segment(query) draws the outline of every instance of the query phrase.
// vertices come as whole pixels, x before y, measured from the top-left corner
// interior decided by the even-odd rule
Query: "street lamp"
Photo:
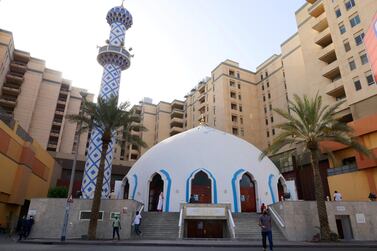
[[[60,240],[65,242],[66,237],[68,220],[69,216],[70,204],[71,204],[72,192],[74,180],[76,166],[79,149],[80,142],[80,138],[82,127],[82,119],[79,124],[78,130],[79,131],[75,132],[75,137],[77,136],[78,137],[76,146],[74,159],[71,171],[70,184],[69,182],[68,196],[65,207],[65,214],[64,219],[61,236]],[[87,92],[81,91],[80,94],[82,98],[82,102],[85,100],[88,94]],[[82,110],[81,107],[79,113],[80,117],[83,116]]]

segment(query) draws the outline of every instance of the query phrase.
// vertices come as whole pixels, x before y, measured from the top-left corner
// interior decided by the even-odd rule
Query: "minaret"
[[[131,56],[127,50],[123,48],[126,30],[130,28],[133,22],[131,13],[122,6],[112,8],[107,14],[106,20],[111,27],[109,40],[107,41],[108,45],[100,47],[97,60],[104,68],[99,96],[104,99],[108,99],[112,96],[119,96],[119,91],[121,71],[128,69],[130,65],[130,58]],[[99,128],[92,128],[91,135],[81,190],[84,199],[93,199],[95,187],[100,162],[102,143],[101,139],[102,133]],[[115,141],[114,137],[112,141],[109,145],[105,163],[104,177],[102,195],[103,198],[108,198],[110,193],[111,169],[112,169],[113,151]]]

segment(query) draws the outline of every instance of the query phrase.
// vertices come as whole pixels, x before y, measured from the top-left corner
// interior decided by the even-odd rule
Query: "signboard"
[[[364,44],[368,54],[369,62],[371,66],[373,74],[375,81],[377,78],[377,15],[376,13],[372,20],[372,22],[364,38]]]
[[[28,216],[35,216],[37,212],[37,211],[33,209],[29,209],[28,214]]]
[[[366,223],[365,215],[363,213],[360,213],[356,214],[356,221],[358,224],[362,224]]]
[[[120,218],[120,212],[111,212],[110,215],[110,220],[115,220],[115,216],[118,216],[119,220]]]
[[[212,216],[217,217],[222,216],[222,217],[226,216],[226,212],[225,208],[213,207],[187,207],[186,210],[186,216]]]
[[[346,208],[343,206],[336,206],[336,210],[338,211],[342,211],[340,212],[346,211]]]

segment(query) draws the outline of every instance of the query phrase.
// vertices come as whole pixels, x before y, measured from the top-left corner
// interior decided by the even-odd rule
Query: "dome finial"
[[[124,1],[126,0],[122,0],[121,7],[124,7]]]

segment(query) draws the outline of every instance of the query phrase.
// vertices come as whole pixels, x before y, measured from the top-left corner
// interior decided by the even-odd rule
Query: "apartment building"
[[[72,164],[76,150],[78,139],[77,135],[78,125],[69,121],[65,118],[67,114],[78,114],[83,100],[82,93],[88,101],[93,101],[94,94],[89,93],[84,89],[72,86],[71,81],[63,78],[62,73],[52,69],[47,68],[44,60],[38,59],[30,56],[30,53],[15,49],[12,33],[4,30],[0,30],[0,108],[2,112],[11,115],[27,133],[54,157],[62,168],[59,171],[57,185],[61,185],[68,186],[70,177]],[[78,147],[78,160],[74,186],[74,192],[80,190],[82,176],[84,168],[87,145],[89,137],[88,131],[84,131],[80,136],[80,144]],[[134,162],[124,161],[117,157],[113,164],[113,180],[120,179],[127,173]]]
[[[143,103],[139,106],[141,117],[146,114],[141,122],[149,131],[142,134],[150,147],[173,134],[168,133],[172,128],[172,116],[179,115],[175,120],[180,126],[174,129],[178,132],[192,128],[198,125],[202,119],[210,126],[238,136],[262,149],[267,148],[279,130],[273,127],[284,120],[273,111],[274,107],[286,110],[288,106],[288,100],[293,98],[293,94],[315,96],[317,93],[322,96],[325,104],[331,104],[340,100],[346,101],[337,111],[337,118],[348,123],[365,125],[365,118],[372,118],[377,112],[377,90],[363,42],[364,34],[377,10],[377,2],[373,0],[308,0],[295,14],[298,31],[281,44],[281,51],[279,55],[274,54],[253,71],[241,68],[237,62],[227,60],[221,63],[211,72],[211,76],[202,80],[186,95],[179,111],[170,109],[173,103],[161,102],[157,105]],[[309,158],[300,152],[300,148],[286,147],[278,154],[271,157],[288,179],[296,179],[302,198],[314,198],[311,170],[298,168],[309,166]],[[357,173],[361,178],[357,182],[367,181],[368,186],[360,194],[376,190],[377,176],[377,163],[367,165],[368,173],[358,168],[348,168],[328,161],[327,156],[322,156],[320,164],[326,192],[330,195],[329,189],[342,182],[342,174],[348,175],[347,170]],[[369,128],[365,135],[360,133],[357,135],[368,139],[367,145],[373,152],[375,147],[374,129]],[[353,167],[364,167],[365,164],[357,163],[358,158],[354,157]],[[328,185],[327,174],[332,176]],[[162,111],[163,115],[157,116],[157,111]],[[334,154],[341,159],[344,154]],[[339,159],[337,163],[349,163]],[[338,167],[337,171],[327,170]],[[142,148],[140,154],[146,151]]]

